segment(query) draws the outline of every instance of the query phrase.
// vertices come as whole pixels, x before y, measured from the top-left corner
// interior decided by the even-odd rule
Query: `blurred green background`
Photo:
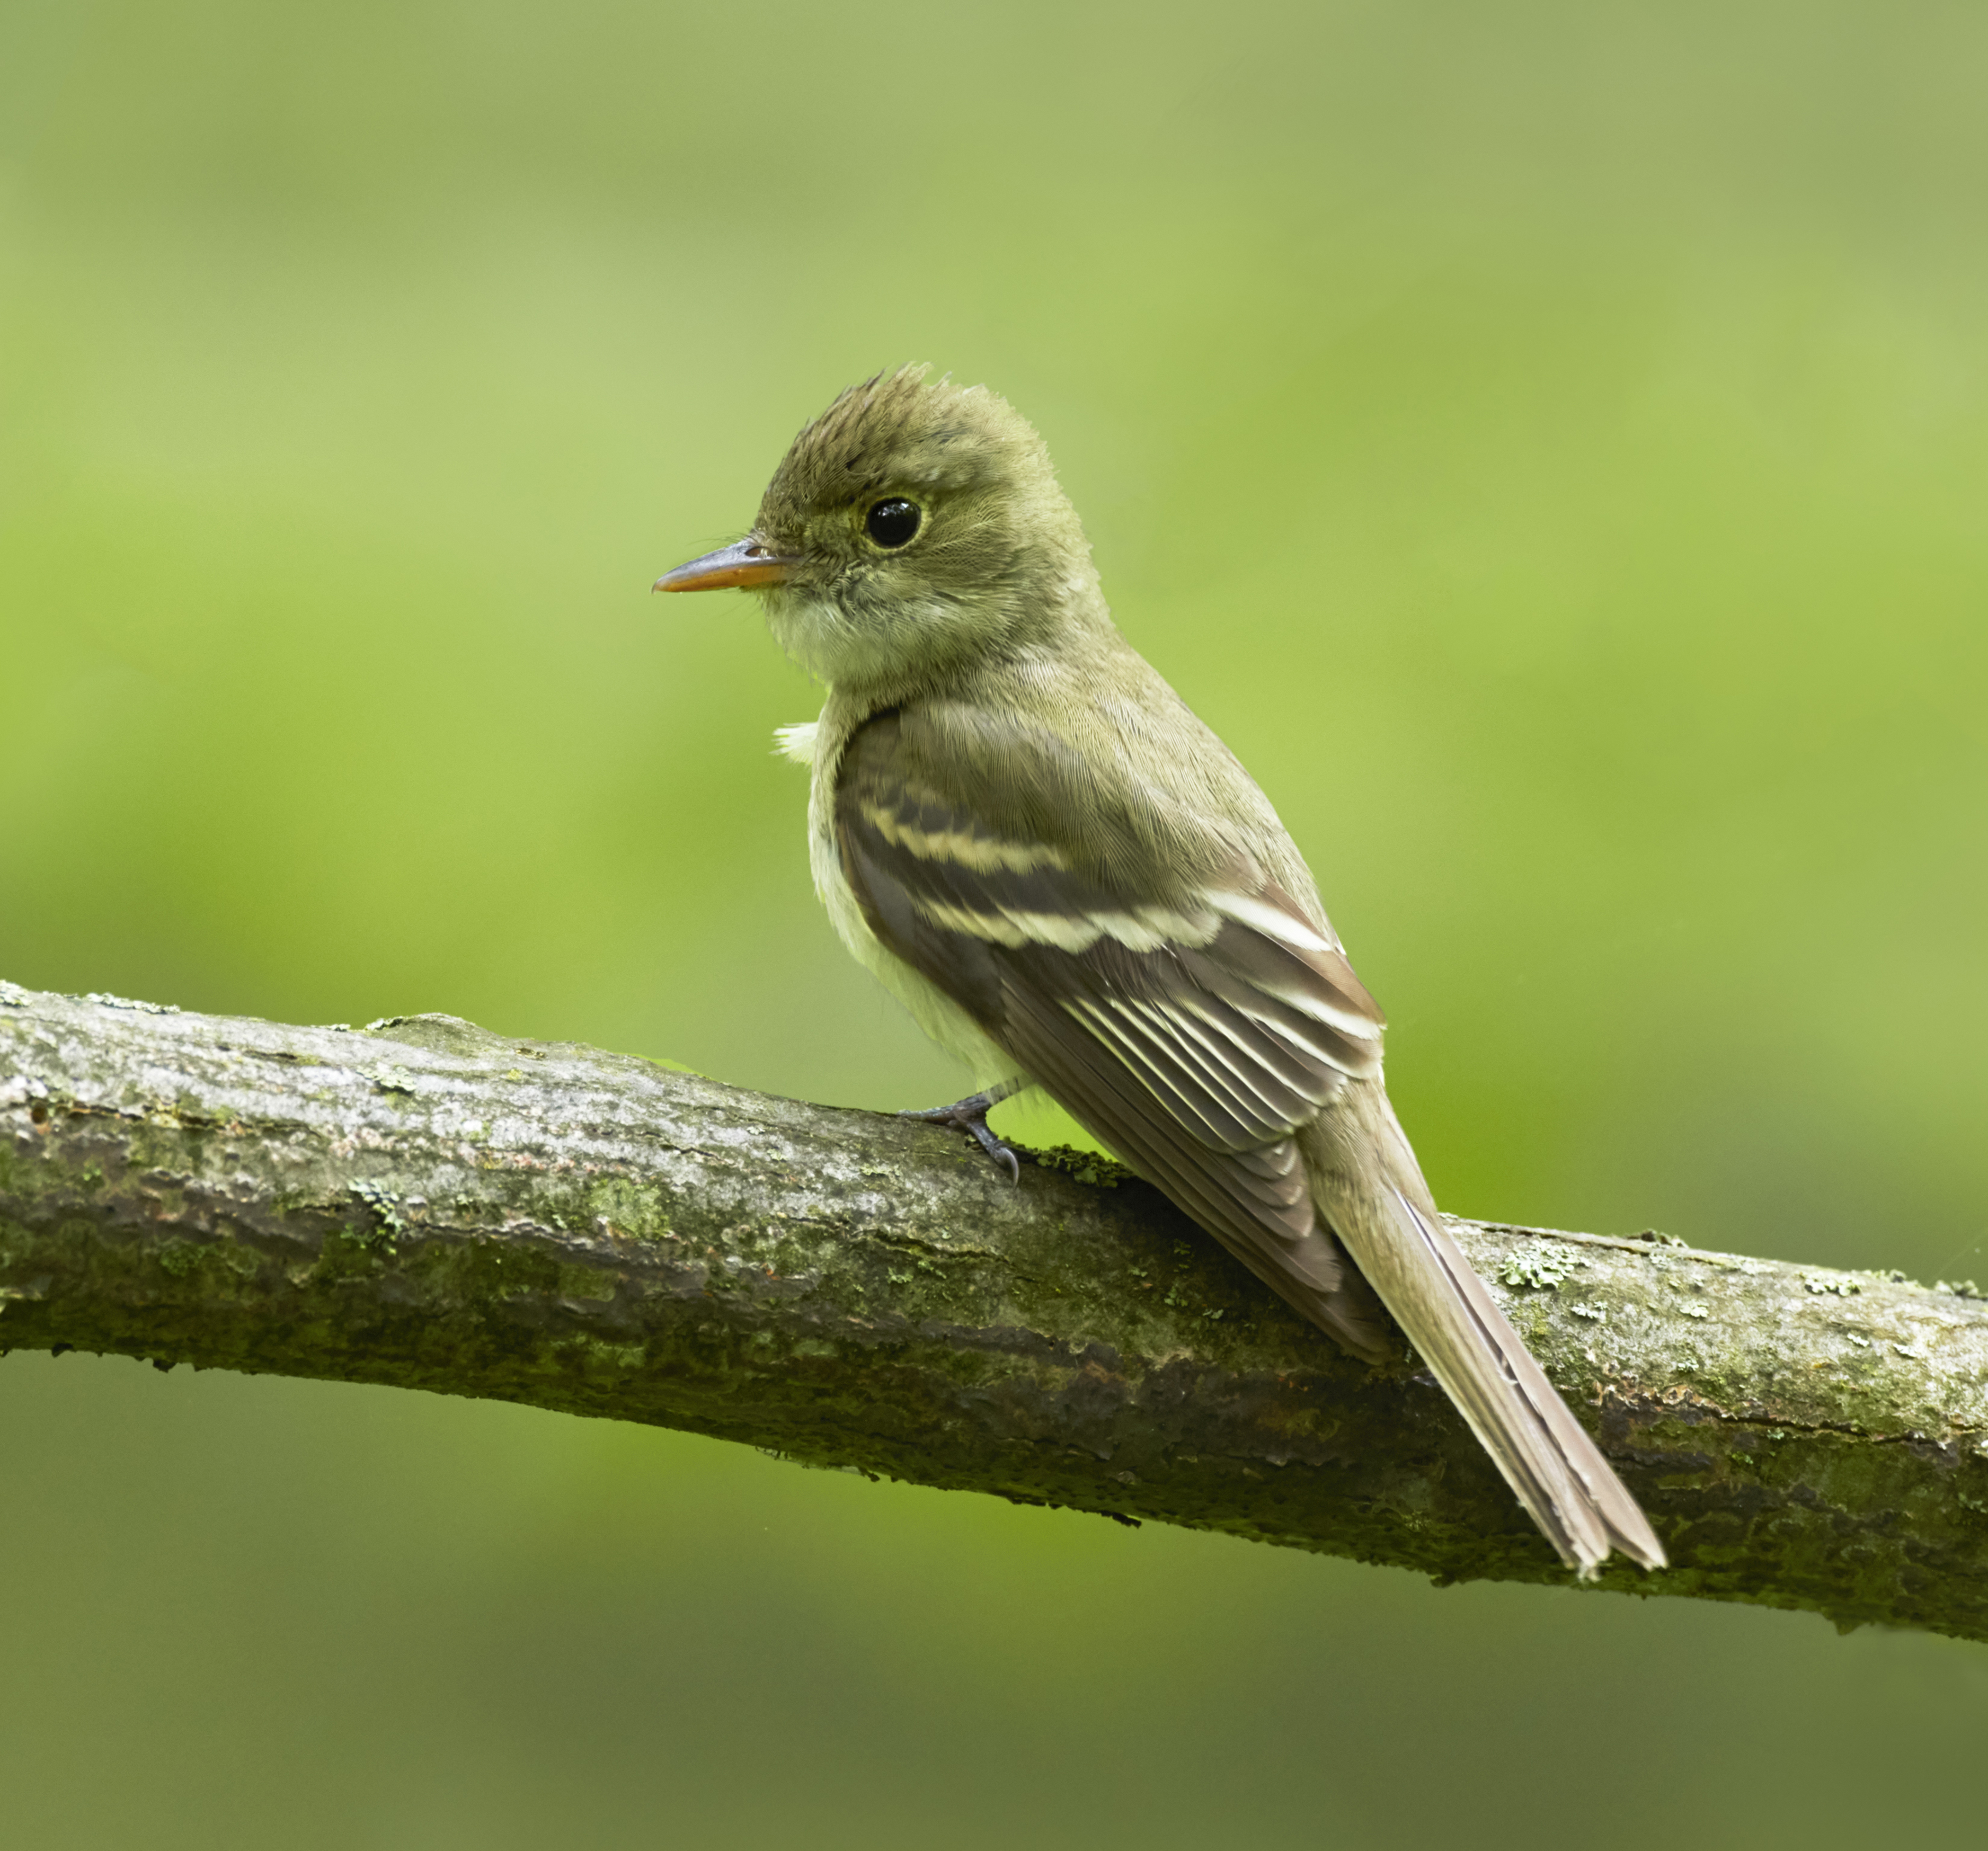
[[[1988,596],[1988,13],[1955,4],[805,5],[10,0],[0,8],[0,601],[7,827],[0,863],[0,975],[306,1022],[425,1010],[665,1057],[746,1085],[884,1108],[949,1098],[956,1078],[837,949],[807,888],[801,775],[768,749],[816,699],[741,597],[660,603],[656,572],[742,530],[792,431],[851,378],[920,358],[1006,393],[1050,439],[1124,628],[1255,770],[1309,854],[1361,970],[1392,1014],[1392,1088],[1442,1199],[1457,1211],[1933,1276],[1986,1277],[1983,607]],[[10,1838],[48,1847],[1006,1846],[1838,1846],[1978,1830],[1988,1659],[1979,1648],[1740,1609],[1420,1581],[1225,1541],[807,1472],[698,1440],[395,1392],[17,1354],[0,1365],[0,1789]]]

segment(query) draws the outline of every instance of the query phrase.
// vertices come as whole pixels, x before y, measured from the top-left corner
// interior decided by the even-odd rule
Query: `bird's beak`
[[[692,560],[668,572],[656,580],[652,590],[667,592],[693,591],[733,587],[748,588],[782,583],[800,562],[796,557],[777,554],[755,534],[743,540]]]

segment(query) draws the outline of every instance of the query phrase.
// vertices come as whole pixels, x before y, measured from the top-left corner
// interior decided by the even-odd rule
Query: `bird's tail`
[[[1318,1205],[1357,1267],[1398,1323],[1544,1535],[1582,1579],[1591,1579],[1614,1548],[1652,1569],[1666,1565],[1665,1552],[1642,1511],[1533,1359],[1444,1226],[1378,1080],[1349,1085],[1321,1114],[1306,1150]]]

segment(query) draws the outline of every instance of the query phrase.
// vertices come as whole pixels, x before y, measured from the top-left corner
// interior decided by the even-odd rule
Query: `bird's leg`
[[[986,1122],[987,1114],[995,1105],[1023,1089],[1025,1081],[1017,1078],[944,1107],[899,1112],[898,1116],[966,1131],[997,1166],[1006,1169],[1012,1184],[1019,1183],[1019,1161],[1014,1151],[989,1130]]]

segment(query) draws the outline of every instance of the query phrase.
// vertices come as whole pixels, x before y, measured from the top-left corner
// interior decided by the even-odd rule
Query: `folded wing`
[[[1379,1352],[1378,1329],[1341,1294],[1346,1268],[1336,1242],[1317,1222],[1295,1132],[1347,1082],[1378,1073],[1383,1019],[1330,935],[1243,854],[1207,844],[1184,861],[1212,868],[1206,878],[1174,878],[1158,858],[1143,868],[1117,844],[1084,840],[1081,819],[1105,804],[974,800],[919,720],[893,712],[872,717],[851,738],[838,770],[834,820],[846,875],[872,929],[887,947],[967,1011],[1025,1073],[1273,1286],[1365,1355]],[[1025,780],[1037,760],[1020,740],[1010,762]]]

